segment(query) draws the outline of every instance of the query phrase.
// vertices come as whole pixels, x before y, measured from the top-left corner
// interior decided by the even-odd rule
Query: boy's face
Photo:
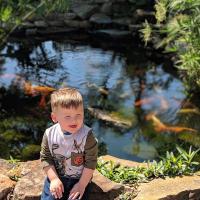
[[[83,105],[81,105],[76,108],[72,107],[68,108],[63,108],[59,106],[55,111],[51,113],[52,120],[55,122],[58,122],[60,125],[62,130],[68,132],[72,133],[76,133],[82,126],[83,123],[84,113]]]

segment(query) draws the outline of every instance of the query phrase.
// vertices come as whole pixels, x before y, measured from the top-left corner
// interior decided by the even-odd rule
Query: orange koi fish
[[[145,104],[149,104],[155,100],[155,98],[151,97],[147,98],[141,99],[137,101],[136,101],[134,105],[136,106],[140,106]]]
[[[27,82],[25,82],[24,85],[24,90],[27,95],[35,96],[37,95],[41,95],[41,98],[39,104],[40,107],[45,107],[46,105],[46,96],[55,90],[56,89],[51,87],[45,86],[32,86],[32,84]]]
[[[147,98],[141,99],[135,102],[135,106],[140,106],[145,104],[149,104],[153,102],[158,100],[159,98],[160,102],[160,105],[162,110],[165,110],[169,108],[169,104],[166,99],[162,96],[159,96],[155,95],[157,96]]]
[[[146,120],[152,120],[156,131],[159,132],[169,131],[172,132],[179,133],[183,131],[198,132],[194,129],[185,127],[172,126],[168,126],[161,122],[155,115],[156,114],[149,114],[146,116]]]
[[[24,87],[25,93],[30,95],[45,94],[47,95],[48,94],[54,91],[56,89],[51,87],[45,86],[32,86],[31,83],[29,83],[25,82]]]

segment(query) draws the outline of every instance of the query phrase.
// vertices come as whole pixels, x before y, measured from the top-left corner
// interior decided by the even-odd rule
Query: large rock
[[[37,161],[29,161],[24,164],[22,168],[22,172],[21,173],[23,177],[18,181],[15,187],[14,192],[14,199],[21,200],[31,200],[35,199],[36,200],[38,199],[39,200],[42,190],[45,177],[44,170],[43,172],[40,160],[35,160]]]
[[[93,23],[100,24],[111,24],[112,22],[112,21],[110,17],[102,13],[97,13],[91,16],[89,21]]]
[[[113,200],[117,197],[123,192],[124,188],[124,186],[120,184],[114,182],[105,177],[96,170],[95,170],[92,181],[91,187],[91,191],[92,191],[90,195],[90,199],[93,200]]]
[[[137,196],[134,200],[199,200],[200,198],[200,176],[183,176],[185,177],[180,177],[161,179],[155,179],[151,181],[148,183],[144,183],[139,186],[138,190],[139,192]]]
[[[66,26],[69,27],[80,29],[85,29],[90,27],[90,23],[86,20],[78,21],[80,20],[64,20]]]
[[[76,14],[71,12],[72,13],[68,12],[66,13],[51,13],[46,16],[46,19],[49,20],[55,21],[56,19],[56,21],[71,20],[75,19],[77,17]]]
[[[12,197],[13,195],[13,200],[39,200],[42,192],[45,176],[40,160],[33,161],[28,161],[24,163],[19,163],[20,173],[21,178],[17,182],[13,181],[7,176],[0,174],[0,199],[5,199],[13,192]],[[95,170],[91,185],[91,189],[90,198],[92,200],[100,200],[104,199],[109,200],[113,200],[121,194],[124,190],[124,186],[120,184],[114,182],[110,180],[102,175],[96,170]],[[14,167],[6,161],[0,159],[0,171],[5,173],[7,173],[6,169],[10,171]]]
[[[9,177],[2,174],[0,174],[0,198],[1,200],[6,199],[7,199],[7,197],[12,191],[16,183],[16,182],[11,180]]]
[[[94,5],[84,4],[76,4],[72,5],[72,8],[71,8],[74,13],[82,19],[87,19],[93,14],[97,11],[98,7],[99,6]]]
[[[66,20],[72,20],[76,18],[77,17],[75,13],[65,13],[64,18]]]
[[[120,118],[116,116],[111,116],[113,115],[109,113],[102,110],[96,108],[88,107],[88,110],[92,116],[96,117],[96,118],[111,124],[119,128],[126,129],[128,129],[132,127],[133,123],[132,121],[125,119]]]

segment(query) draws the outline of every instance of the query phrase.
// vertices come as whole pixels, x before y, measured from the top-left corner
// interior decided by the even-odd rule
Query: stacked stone
[[[144,7],[146,5],[146,1],[140,1],[140,5],[137,5],[138,1],[132,0],[72,0],[66,13],[52,13],[45,17],[34,17],[23,23],[20,29],[25,31],[25,34],[28,35],[40,34],[42,35],[46,34],[63,33],[70,33],[76,31],[85,31],[94,34],[105,35],[110,36],[115,38],[131,36],[141,28],[141,24],[145,18],[153,18],[153,13],[142,10],[136,8],[140,7]]]

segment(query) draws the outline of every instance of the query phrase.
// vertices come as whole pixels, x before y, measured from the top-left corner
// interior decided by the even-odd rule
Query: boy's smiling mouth
[[[71,125],[68,127],[73,128],[77,128],[77,125]]]

